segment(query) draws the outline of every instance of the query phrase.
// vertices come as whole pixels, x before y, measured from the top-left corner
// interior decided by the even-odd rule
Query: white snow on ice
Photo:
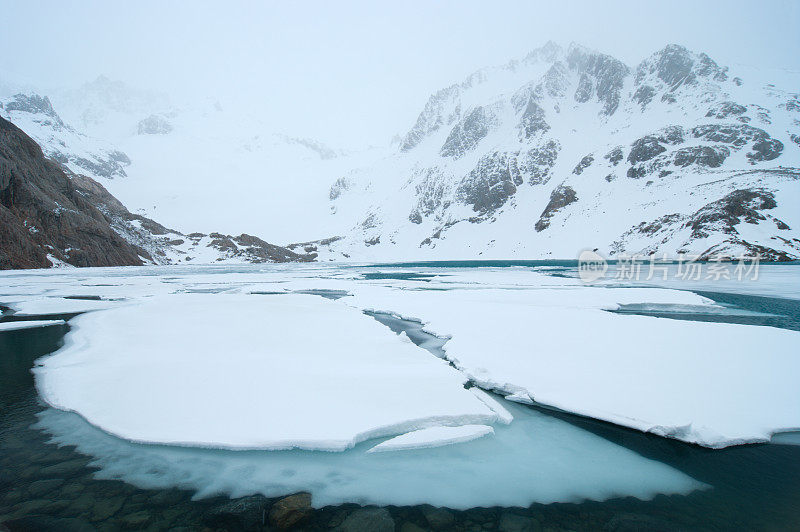
[[[308,345],[321,353],[330,348],[320,337],[330,333],[310,318],[300,331],[294,325],[266,338],[273,321],[247,308],[276,305],[279,298],[296,298],[298,292],[333,291],[348,295],[336,301],[385,333],[389,332],[360,311],[375,310],[421,322],[421,329],[441,337],[447,357],[463,372],[456,380],[460,383],[469,378],[485,389],[493,389],[518,402],[537,402],[629,427],[713,447],[768,440],[774,434],[800,428],[800,395],[791,379],[798,374],[797,350],[800,333],[769,327],[683,321],[605,312],[620,308],[670,308],[695,313],[744,312],[729,309],[683,289],[590,287],[573,278],[544,275],[545,270],[569,273],[569,268],[408,268],[310,264],[306,265],[190,266],[0,272],[0,303],[29,315],[98,310],[69,322],[78,328],[71,337],[91,336],[92,345],[119,346],[110,332],[95,336],[80,331],[83,323],[115,321],[114,316],[125,316],[128,324],[123,339],[142,330],[154,331],[153,340],[134,338],[136,342],[152,342],[158,349],[204,353],[209,344],[201,339],[236,323],[248,333],[219,335],[220,349],[229,354],[236,345],[246,345],[253,330],[263,331],[257,341],[259,348]],[[725,285],[744,294],[778,295],[782,289],[791,298],[800,269],[793,265],[771,265],[759,280]],[[162,308],[160,318],[145,311],[168,295],[191,293],[205,313]],[[172,366],[165,366],[163,387],[188,386],[187,378],[175,379],[209,357],[190,358],[185,352]],[[315,374],[299,376],[285,397],[310,397],[321,390]],[[472,388],[463,392],[487,405],[480,411],[505,424],[512,419]],[[363,340],[347,320],[333,336],[370,345],[374,329]],[[255,390],[270,390],[276,383],[271,370],[258,377],[250,375]],[[423,273],[428,281],[375,278],[375,273]],[[367,398],[382,397],[380,391],[363,388],[356,392],[343,386],[329,391]],[[204,387],[206,403],[228,388],[215,388],[212,381]],[[434,358],[407,343],[407,338],[391,336],[391,341],[426,357]],[[170,437],[177,442],[194,441],[177,425]],[[226,298],[242,298],[234,313],[224,311]],[[104,297],[101,302],[65,298],[80,295]],[[482,423],[486,420],[463,420],[428,425]],[[384,421],[375,418],[373,428],[362,427],[366,437]],[[158,398],[170,404],[176,396],[165,393]],[[130,402],[146,401],[132,389]],[[199,428],[203,422],[190,418],[187,427]],[[424,427],[395,427],[395,434]],[[315,296],[304,296],[320,303],[334,303]],[[153,368],[171,359],[154,359]],[[405,394],[414,398],[413,382]],[[170,410],[177,415],[181,405],[172,405]],[[265,360],[247,361],[254,368]],[[353,432],[339,442],[352,441]],[[108,360],[99,365],[110,371]]]
[[[369,449],[367,453],[398,451],[429,448],[467,442],[494,433],[493,427],[486,425],[462,425],[460,426],[447,426],[431,427],[406,433],[387,440]]]
[[[493,423],[499,416],[463,387],[465,376],[357,310],[310,294],[268,296],[187,294],[155,297],[139,303],[75,318],[63,349],[41,360],[35,371],[38,389],[48,404],[79,414],[112,434],[135,441],[243,449],[247,448],[344,450],[365,439],[392,435],[442,424]]]
[[[18,321],[4,322],[0,323],[0,332],[18,330],[33,328],[38,328],[65,324],[65,320],[33,320],[29,321]]]
[[[448,359],[482,387],[497,390],[521,402],[529,400],[625,426],[710,447],[769,441],[773,433],[800,428],[800,393],[798,389],[800,332],[764,327],[674,320],[608,313],[623,304],[648,303],[695,305],[709,304],[708,300],[689,292],[658,289],[568,287],[521,290],[478,289],[439,291],[390,289],[383,287],[359,287],[347,304],[423,321],[426,331],[451,339],[444,347]]]

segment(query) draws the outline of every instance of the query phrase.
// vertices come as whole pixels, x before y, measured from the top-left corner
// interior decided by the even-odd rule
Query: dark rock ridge
[[[343,236],[336,236],[313,241],[287,244],[286,249],[299,254],[301,252],[307,254],[316,255],[320,247],[328,246],[333,243],[342,240]]]
[[[593,97],[603,104],[603,112],[607,115],[614,114],[619,105],[624,81],[629,72],[629,68],[622,62],[610,56],[590,51],[578,46],[572,46],[567,58],[567,64],[570,70],[581,73],[574,97],[577,102],[584,103],[590,101]]]
[[[627,159],[632,166],[627,170],[627,176],[636,179],[656,173],[669,166],[684,168],[693,165],[708,168],[720,168],[731,153],[749,146],[750,150],[745,155],[751,165],[776,159],[780,156],[784,148],[783,143],[773,138],[764,130],[743,124],[704,124],[688,130],[678,126],[672,126],[655,133],[636,140],[631,146]],[[678,148],[678,146],[690,141],[691,138],[715,144],[696,145]],[[611,154],[605,156],[610,159]]]
[[[560,210],[578,200],[577,194],[572,187],[561,185],[552,192],[548,203],[535,225],[535,231],[540,232],[549,227],[551,218]]]
[[[153,261],[160,264],[166,264],[176,261],[192,261],[194,254],[204,247],[212,248],[218,252],[217,261],[236,259],[253,263],[278,262],[307,262],[315,260],[316,254],[298,253],[281,246],[271,244],[255,236],[244,234],[237,236],[218,234],[191,233],[187,235],[176,230],[167,228],[152,219],[131,212],[98,182],[86,176],[73,174],[72,181],[79,193],[92,203],[106,216],[113,230],[127,241],[144,250]]]
[[[477,107],[454,126],[441,149],[440,154],[444,157],[461,157],[466,152],[475,148],[482,139],[487,136],[495,123],[493,109],[488,109],[484,107]]]
[[[764,188],[735,189],[718,200],[712,201],[688,216],[677,213],[662,216],[650,222],[643,222],[627,231],[614,246],[619,251],[625,249],[626,241],[643,236],[648,238],[651,242],[650,246],[643,250],[645,254],[655,252],[660,241],[664,242],[688,230],[689,234],[685,239],[684,245],[688,245],[694,240],[701,240],[720,234],[725,235],[723,242],[711,246],[697,255],[698,259],[705,260],[720,258],[734,258],[738,256],[759,254],[763,260],[784,261],[793,260],[793,256],[789,253],[746,240],[738,229],[743,224],[758,225],[764,223],[775,228],[776,238],[795,252],[800,252],[800,239],[777,235],[792,229],[784,221],[766,212],[776,208],[777,204],[774,192]],[[770,173],[781,173],[793,178],[800,178],[799,172],[777,170]]]
[[[5,269],[50,267],[59,261],[76,266],[102,266],[139,265],[143,263],[142,257],[149,258],[147,252],[128,243],[112,229],[107,218],[78,191],[58,164],[47,159],[38,145],[20,129],[7,120],[0,118],[0,268]]]

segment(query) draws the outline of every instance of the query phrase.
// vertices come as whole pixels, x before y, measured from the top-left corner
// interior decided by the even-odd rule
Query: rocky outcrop
[[[257,263],[277,262],[309,262],[315,259],[316,253],[295,252],[287,248],[269,243],[255,236],[244,234],[238,236],[226,235],[219,233],[191,233],[186,235],[176,230],[167,228],[155,221],[142,215],[132,213],[97,181],[82,175],[72,175],[71,181],[81,195],[100,210],[109,221],[111,228],[128,242],[146,251],[149,258],[157,264],[166,264],[192,261],[199,257],[204,257],[208,260],[209,251],[213,250],[213,262],[227,261]]]
[[[446,157],[461,157],[466,152],[475,148],[482,139],[486,137],[496,123],[493,109],[478,106],[474,109],[454,126],[440,151],[441,156]]]
[[[168,134],[173,130],[173,126],[165,117],[153,114],[142,120],[138,123],[137,132],[140,135],[145,135]]]
[[[47,157],[60,163],[72,172],[86,174],[98,178],[126,177],[125,168],[132,163],[125,153],[109,147],[96,139],[92,139],[80,133],[64,122],[54,109],[48,97],[43,97],[36,94],[17,94],[11,98],[0,102],[0,115],[27,132],[41,147]]]
[[[549,227],[551,218],[559,211],[565,207],[577,201],[578,197],[574,189],[568,186],[561,185],[552,192],[548,203],[535,225],[535,231],[540,232]]]
[[[47,159],[38,145],[20,129],[5,119],[0,118],[0,268],[43,268],[63,263],[75,266],[141,265],[148,252],[129,244],[112,229],[108,219],[81,194],[58,164]]]
[[[474,211],[485,215],[499,208],[517,191],[517,187],[523,184],[524,180],[515,156],[516,155],[498,152],[494,152],[482,158],[476,167],[460,184],[456,194],[459,200],[472,206]]]
[[[579,73],[580,77],[574,96],[575,101],[582,103],[595,99],[603,104],[603,113],[607,115],[614,114],[620,103],[622,90],[625,79],[629,73],[629,68],[619,60],[607,55],[589,51],[579,46],[572,45],[566,60],[570,70]]]

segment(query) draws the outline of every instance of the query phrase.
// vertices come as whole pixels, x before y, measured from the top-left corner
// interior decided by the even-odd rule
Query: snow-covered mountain
[[[374,164],[342,174],[329,190],[334,217],[352,227],[340,238],[324,244],[331,258],[402,260],[421,258],[574,258],[587,247],[609,254],[687,253],[708,256],[760,253],[775,260],[800,257],[800,96],[791,72],[765,85],[720,65],[704,54],[671,44],[632,68],[613,57],[573,44],[566,48],[550,43],[504,66],[483,69],[432,96],[395,153]]]
[[[31,92],[0,98],[0,115],[21,127],[73,176],[85,176],[94,182],[84,187],[116,221],[117,231],[161,262],[263,260],[266,241],[251,254],[248,234],[259,234],[274,242],[300,242],[286,246],[297,254],[317,253],[322,260],[397,260],[475,258],[574,258],[586,248],[610,255],[688,253],[705,257],[759,253],[769,259],[800,258],[800,117],[799,74],[723,67],[706,55],[671,44],[632,67],[612,57],[574,44],[564,48],[551,42],[518,60],[481,70],[431,96],[412,128],[389,147],[349,153],[308,138],[277,131],[254,115],[229,112],[215,100],[175,103],[159,93],[135,89],[103,77],[75,89],[55,91],[49,97]]]
[[[109,229],[139,252],[129,252],[130,257],[118,260],[117,265],[144,262],[167,264],[191,261],[202,263],[227,263],[308,261],[315,257],[302,252],[296,253],[243,232],[238,236],[217,232],[201,233],[170,229],[139,213],[133,213],[108,190],[120,182],[134,189],[138,187],[147,195],[152,180],[139,179],[130,184],[126,168],[132,164],[127,155],[108,142],[85,134],[70,125],[56,112],[47,96],[20,93],[0,100],[0,116],[26,132],[42,149],[44,156],[59,164],[70,184],[60,186],[68,191],[67,196],[79,196],[96,210],[93,215],[102,218],[101,226]],[[48,244],[53,259],[48,263],[37,250],[41,243],[29,245],[30,253],[4,262],[0,266],[11,267],[53,264],[106,265],[95,260],[82,260],[77,252],[82,244],[74,242],[60,250],[55,244]],[[16,186],[42,189],[34,180],[50,183],[63,178],[43,176],[34,173],[16,175],[11,166],[9,179],[21,181]],[[19,218],[18,222],[26,227],[34,223],[48,225],[49,216],[59,216],[60,207],[56,206],[43,223],[38,215]],[[114,107],[100,103],[100,108],[111,107],[114,112],[130,116],[129,108],[121,104]],[[75,233],[75,223],[69,226],[61,222],[64,234]],[[140,127],[136,134],[148,135],[157,134],[152,131],[142,132]],[[122,101],[121,97],[111,99],[111,103]],[[103,128],[104,121],[97,124]]]
[[[353,166],[371,160],[373,150],[357,153],[344,152],[297,132],[280,131],[255,113],[242,113],[225,108],[214,98],[173,100],[157,92],[142,90],[102,76],[93,81],[72,89],[22,90],[22,95],[8,94],[14,83],[6,83],[4,103],[25,99],[25,105],[10,104],[14,111],[0,112],[38,141],[48,155],[68,164],[70,169],[96,179],[132,211],[187,233],[191,231],[264,234],[277,241],[295,241],[318,235],[319,226],[329,231],[343,232],[347,227],[333,227],[327,219],[329,183]]]

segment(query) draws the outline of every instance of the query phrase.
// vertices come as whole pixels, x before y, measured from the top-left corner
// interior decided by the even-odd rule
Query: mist
[[[678,43],[707,54],[723,65],[744,64],[760,68],[797,70],[800,51],[800,4],[791,1],[751,2],[597,2],[408,2],[396,3],[307,1],[286,3],[227,2],[68,2],[46,1],[16,2],[0,1],[6,23],[0,35],[0,74],[28,82],[35,87],[55,89],[78,86],[102,74],[137,87],[167,92],[175,105],[213,100],[234,113],[259,117],[276,130],[318,139],[334,147],[351,149],[384,144],[410,127],[430,94],[481,67],[505,62],[551,40],[567,45],[573,41],[615,56],[632,65],[668,43]]]

